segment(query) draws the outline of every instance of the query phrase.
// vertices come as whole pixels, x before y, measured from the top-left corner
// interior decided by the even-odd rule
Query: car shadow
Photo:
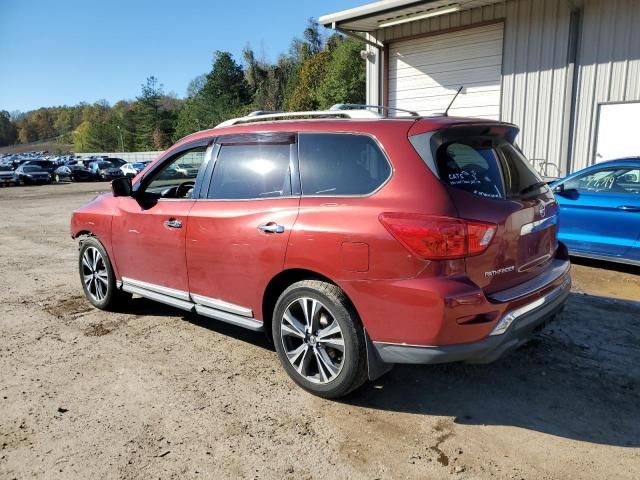
[[[626,447],[640,447],[640,342],[640,303],[572,293],[563,314],[524,346],[496,363],[485,365],[458,364],[440,365],[396,365],[392,371],[339,401],[346,404],[363,408],[423,415],[450,416],[457,424],[514,426],[561,437],[601,444]],[[265,335],[136,297],[127,308],[127,312],[139,315],[178,316],[198,327],[267,349],[274,350]],[[279,360],[273,355],[274,365]]]
[[[140,316],[165,316],[180,317],[185,321],[204,329],[240,340],[268,350],[274,351],[274,348],[263,332],[256,332],[234,325],[199,315],[195,313],[189,312],[144,298],[135,297],[130,301],[119,312]]]
[[[580,257],[570,256],[572,264],[581,265],[594,268],[598,268],[636,275],[640,275],[640,266],[632,265],[601,260],[590,259],[585,257]],[[640,298],[640,292],[639,294],[639,300]]]
[[[345,402],[359,407],[423,415],[439,415],[453,417],[457,424],[514,426],[561,437],[594,443],[628,447],[640,447],[640,346],[637,340],[640,336],[640,304],[572,293],[561,316],[523,347],[495,363],[487,365],[456,364],[427,366],[411,365],[396,366],[391,372],[348,397]]]

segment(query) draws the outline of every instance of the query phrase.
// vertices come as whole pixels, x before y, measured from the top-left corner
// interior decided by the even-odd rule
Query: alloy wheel
[[[109,278],[107,268],[103,257],[96,247],[87,247],[83,253],[82,258],[82,273],[83,281],[89,294],[95,301],[99,302],[103,301],[107,294]]]
[[[313,298],[303,297],[294,301],[287,306],[282,317],[280,328],[282,345],[287,358],[298,374],[310,382],[324,384],[331,382],[338,376],[344,364],[345,358],[345,345],[343,333],[339,323],[323,303]]]

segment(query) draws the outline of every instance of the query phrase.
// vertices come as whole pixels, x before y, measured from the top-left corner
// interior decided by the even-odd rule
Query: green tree
[[[250,110],[251,98],[249,87],[242,67],[235,61],[230,53],[226,52],[216,51],[214,57],[212,69],[207,75],[206,83],[196,95],[186,101],[178,116],[176,130],[174,138],[179,138],[199,130],[212,127],[228,118],[246,113]]]
[[[287,105],[290,110],[297,110],[304,111],[317,109],[319,105],[318,96],[318,91],[324,80],[328,63],[331,59],[329,52],[325,50],[320,52],[307,60],[302,64],[296,86]]]
[[[73,133],[73,143],[75,152],[85,152],[89,149],[90,141],[90,137],[91,123],[88,121],[83,121],[75,130]]]
[[[0,113],[0,146],[12,145],[12,144],[16,143],[17,137],[17,130],[15,126],[11,121],[9,112],[2,110]]]
[[[326,74],[317,91],[317,101],[320,108],[327,108],[336,103],[356,103],[361,104],[365,103],[366,78],[365,63],[360,56],[360,52],[364,47],[364,43],[352,38],[338,42],[331,52],[331,57],[326,66]]]

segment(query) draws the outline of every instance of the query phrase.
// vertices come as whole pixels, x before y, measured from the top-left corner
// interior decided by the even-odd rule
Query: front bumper
[[[550,321],[562,310],[570,291],[571,279],[567,271],[560,285],[537,299],[516,309],[506,312],[489,335],[483,339],[475,342],[437,346],[423,346],[378,342],[373,342],[373,346],[380,360],[385,363],[424,364],[434,364],[464,361],[470,363],[490,363],[514,350],[526,342],[534,331],[541,328]]]

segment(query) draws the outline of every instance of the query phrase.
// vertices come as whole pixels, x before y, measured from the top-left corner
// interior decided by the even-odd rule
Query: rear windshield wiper
[[[533,184],[523,189],[519,192],[519,196],[530,192],[540,188],[544,186],[547,186],[547,182],[541,181]]]

